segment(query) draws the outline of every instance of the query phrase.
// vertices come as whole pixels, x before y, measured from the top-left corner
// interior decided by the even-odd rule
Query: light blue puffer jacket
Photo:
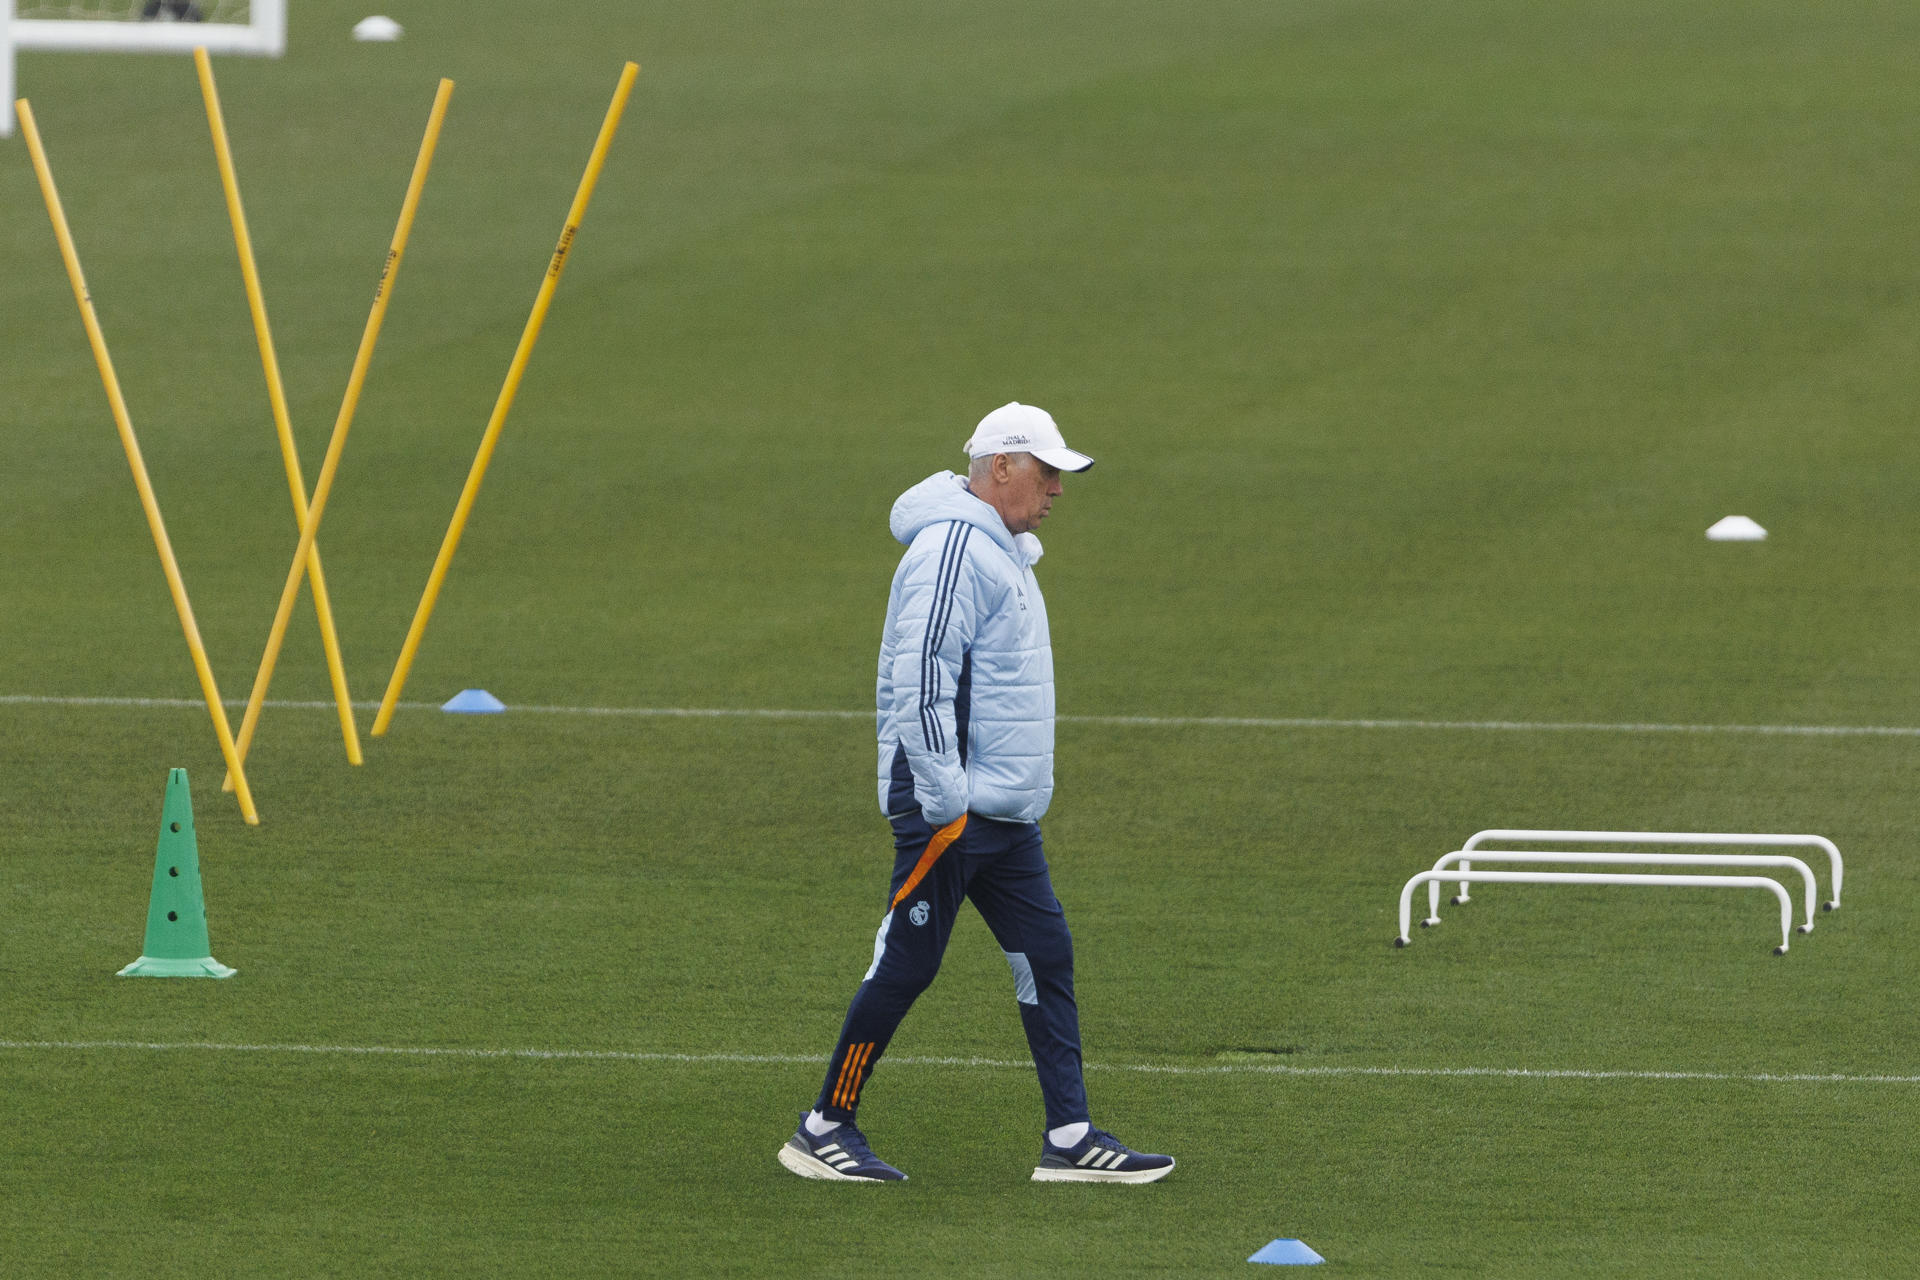
[[[893,578],[878,665],[877,697],[878,791],[882,811],[892,817],[918,808],[936,829],[966,813],[1012,821],[1036,821],[1047,811],[1052,792],[1055,696],[1046,607],[1032,569],[1043,551],[1036,535],[1011,535],[993,507],[969,493],[964,477],[943,470],[908,490],[894,503],[889,524],[894,537],[909,547]]]

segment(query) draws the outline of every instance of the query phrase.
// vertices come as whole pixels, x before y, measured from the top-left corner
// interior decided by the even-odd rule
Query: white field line
[[[1554,722],[1491,720],[1358,719],[1348,718],[1104,715],[1058,715],[1058,722],[1111,726],[1282,729],[1322,729],[1628,733],[1633,734],[1721,734],[1832,737],[1920,737],[1920,726],[1693,724],[1638,722]],[[826,719],[871,720],[873,711],[820,709],[632,707],[513,705],[508,710],[529,714],[653,718]],[[14,694],[0,696],[0,704],[123,708],[202,708],[202,700],[180,698],[102,697]],[[322,700],[269,700],[264,706],[283,709],[334,709],[334,702]],[[397,705],[406,710],[436,710],[438,703],[402,702]],[[377,701],[354,702],[361,709],[377,708]],[[227,699],[227,706],[245,706],[244,699]]]
[[[256,1044],[201,1041],[159,1042],[122,1040],[49,1041],[0,1040],[0,1051],[85,1051],[182,1052],[483,1060],[513,1060],[716,1065],[825,1065],[825,1059],[816,1055],[358,1045]],[[1298,1066],[1286,1064],[1240,1063],[1209,1065],[1086,1063],[1086,1070],[1183,1076],[1262,1075],[1293,1077],[1377,1077],[1618,1081],[1920,1085],[1920,1075],[1503,1068],[1482,1067],[1436,1068],[1381,1066]],[[899,1056],[886,1059],[895,1066],[998,1070],[1031,1070],[1030,1062],[976,1057]]]

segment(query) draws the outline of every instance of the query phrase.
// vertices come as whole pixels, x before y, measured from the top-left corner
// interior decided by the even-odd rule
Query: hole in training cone
[[[118,972],[118,976],[230,978],[237,972],[211,957],[193,823],[187,771],[177,768],[170,771],[158,841],[143,955]]]

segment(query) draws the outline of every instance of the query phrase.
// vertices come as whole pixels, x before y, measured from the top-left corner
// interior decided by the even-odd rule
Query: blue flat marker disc
[[[1252,1263],[1257,1263],[1306,1265],[1323,1263],[1326,1259],[1298,1239],[1276,1239],[1260,1249],[1247,1260]]]
[[[505,712],[505,704],[484,689],[469,689],[464,690],[442,705],[443,712],[478,714]]]

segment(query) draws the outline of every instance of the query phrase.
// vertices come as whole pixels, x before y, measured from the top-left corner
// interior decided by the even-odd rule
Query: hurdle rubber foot
[[[1404,948],[1410,944],[1410,938],[1405,936],[1399,936],[1394,939],[1394,946],[1397,948]]]
[[[1437,917],[1431,917],[1422,920],[1420,923],[1422,928],[1430,928],[1438,925],[1442,923],[1441,919]]]
[[[1824,903],[1822,909],[1829,912],[1838,909],[1840,903],[1836,900],[1830,900]]]
[[[1460,895],[1455,895],[1450,898],[1451,905],[1463,905],[1471,899]]]
[[[1811,933],[1814,927],[1812,924],[1804,924],[1797,927],[1797,932],[1803,935]]]
[[[1788,947],[1785,943],[1773,949],[1773,955],[1780,956],[1788,953]]]

